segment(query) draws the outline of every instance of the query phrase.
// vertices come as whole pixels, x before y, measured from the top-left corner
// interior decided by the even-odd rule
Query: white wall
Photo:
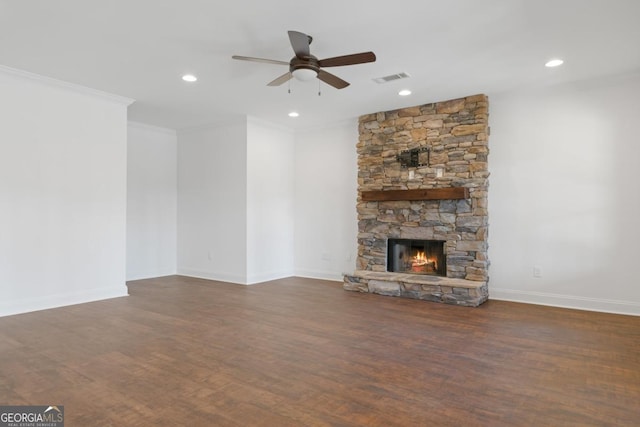
[[[177,263],[176,259],[177,241],[177,137],[175,131],[141,124],[130,121],[128,126],[127,191],[127,280],[132,280],[176,274]]]
[[[357,160],[356,145],[358,141],[358,130],[357,118],[326,128],[296,132],[295,154],[295,274],[299,276],[343,281],[342,273],[352,273],[355,269],[355,261],[357,253],[357,216],[356,209],[357,187]]]
[[[255,119],[243,117],[235,121],[178,133],[177,156],[177,203],[172,197],[176,164],[171,154],[177,141],[170,131],[130,126],[129,277],[172,274],[171,239],[177,234],[177,273],[244,284],[288,275],[292,268],[295,275],[336,280],[355,269],[357,242],[356,190],[357,184],[357,123],[355,119],[329,127],[292,133]],[[636,126],[640,107],[633,95],[640,93],[640,74],[636,74],[490,96],[490,261],[490,298],[626,313],[640,314],[640,293],[635,265],[638,255],[640,205],[635,164],[640,155]],[[0,67],[0,257],[0,315],[9,314],[125,295],[127,138],[126,99]],[[534,265],[539,267],[543,277],[533,278]],[[170,224],[177,205],[177,227]],[[277,250],[265,248],[274,243]]]
[[[0,74],[0,242],[0,315],[5,315],[127,295],[125,282],[126,180],[127,105],[132,101],[27,73],[0,67]]]
[[[635,74],[532,90],[490,95],[490,166],[489,216],[490,298],[621,313],[640,314],[640,289],[635,265],[640,254],[636,243],[640,241],[640,203],[635,164],[640,155],[636,125],[640,110],[635,94],[640,93],[640,75]],[[296,133],[295,152],[295,274],[299,276],[341,280],[341,273],[355,270],[355,260],[345,261],[357,252],[357,218],[355,210],[357,174],[356,153],[357,125],[355,121],[338,126]],[[543,277],[533,278],[533,266],[539,266]]]
[[[293,275],[294,238],[294,132],[276,126],[270,123],[250,117],[247,124],[247,283],[256,283]]]
[[[489,163],[491,172],[489,197],[490,221],[490,298],[626,313],[640,314],[640,291],[638,271],[640,232],[640,202],[637,171],[640,148],[638,132],[640,73],[528,91],[515,92],[490,97],[491,152]],[[543,277],[533,278],[534,265],[540,268]]]
[[[209,127],[178,132],[178,274],[243,284],[247,282],[246,242],[247,202],[246,198],[247,178],[247,118],[243,117],[236,120]]]

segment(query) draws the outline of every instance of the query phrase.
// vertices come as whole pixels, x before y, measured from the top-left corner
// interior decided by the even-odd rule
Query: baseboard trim
[[[279,271],[275,272],[271,272],[255,275],[249,276],[247,279],[247,284],[252,285],[285,278],[294,276],[294,273],[291,271]]]
[[[125,284],[123,286],[86,290],[55,295],[17,300],[0,303],[0,317],[13,315],[37,311],[73,305],[92,302],[114,298],[128,296],[128,290]]]
[[[489,284],[489,300],[500,300],[566,308],[626,315],[640,316],[640,304],[616,300],[601,299],[566,295],[545,293],[499,288],[493,288]]]
[[[132,281],[148,279],[163,277],[172,276],[177,274],[177,272],[175,271],[164,271],[166,272],[145,273],[135,274],[130,275],[132,276],[127,276],[126,280],[128,281]]]
[[[204,279],[229,283],[241,285],[247,285],[245,277],[235,275],[220,273],[214,273],[196,270],[189,269],[179,268],[176,274],[189,277]]]
[[[178,273],[174,272],[170,273],[161,274],[153,275],[148,275],[137,277],[139,276],[135,276],[132,278],[127,278],[127,283],[137,281],[152,279],[155,279],[167,277],[174,276],[178,275]]]
[[[309,278],[313,279],[326,280],[332,281],[343,282],[345,273],[336,273],[323,271],[305,270],[296,270],[294,274],[297,277]]]

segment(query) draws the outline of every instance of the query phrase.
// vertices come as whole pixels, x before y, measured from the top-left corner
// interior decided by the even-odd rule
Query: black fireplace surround
[[[391,272],[417,274],[441,276],[446,277],[447,266],[446,266],[445,241],[435,240],[395,239],[388,239],[387,250],[387,271]]]

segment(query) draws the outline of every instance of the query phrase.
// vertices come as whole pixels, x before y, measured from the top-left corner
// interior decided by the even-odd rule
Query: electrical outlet
[[[436,177],[439,178],[443,177],[443,169],[441,168],[437,168],[436,171]]]
[[[537,265],[533,266],[533,277],[537,278],[541,278],[542,276],[542,267]]]

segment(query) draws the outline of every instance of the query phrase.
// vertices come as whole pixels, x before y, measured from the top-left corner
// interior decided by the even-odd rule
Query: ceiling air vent
[[[372,79],[376,82],[376,83],[381,84],[401,79],[407,78],[411,77],[406,73],[402,72],[403,73],[394,74],[382,77]]]

